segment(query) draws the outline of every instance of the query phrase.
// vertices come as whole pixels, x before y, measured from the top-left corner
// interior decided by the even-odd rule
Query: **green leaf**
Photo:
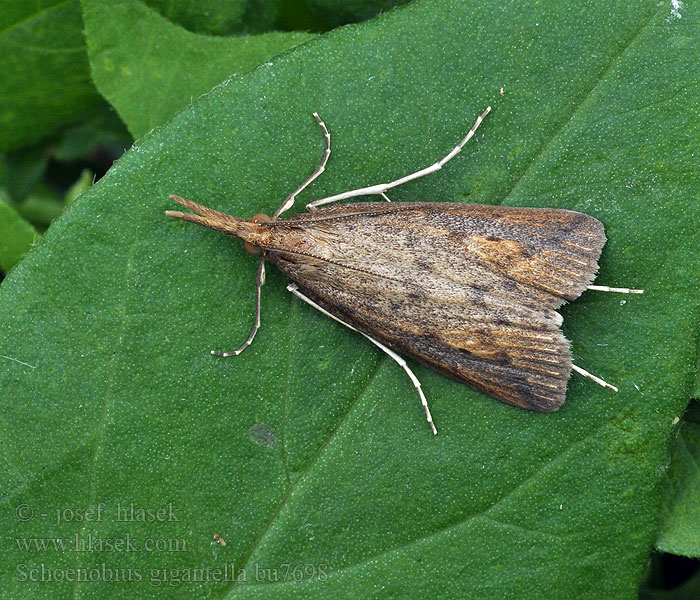
[[[0,269],[7,273],[19,260],[22,256],[31,246],[38,236],[31,224],[24,220],[17,211],[0,198]]]
[[[210,0],[204,4],[197,0],[146,0],[146,4],[155,10],[170,21],[177,23],[189,30],[198,33],[214,35],[225,35],[240,27],[248,0]],[[111,3],[103,2],[96,3],[103,5],[102,10],[108,10]]]
[[[698,339],[699,97],[700,8],[686,2],[679,18],[655,0],[592,4],[435,1],[417,2],[364,24],[335,30],[215,89],[140,141],[57,221],[0,285],[0,389],[12,391],[0,406],[3,433],[0,529],[14,541],[1,547],[0,580],[8,597],[71,596],[109,597],[346,598],[630,598],[636,594],[656,533],[668,446],[693,384]],[[589,292],[562,311],[577,364],[619,386],[618,394],[573,375],[564,407],[554,414],[534,414],[509,407],[415,364],[440,432],[431,436],[412,386],[401,369],[364,339],[290,297],[281,274],[270,268],[262,299],[262,328],[250,349],[234,359],[211,357],[210,349],[235,349],[252,326],[256,263],[234,239],[164,217],[171,192],[245,218],[275,208],[318,164],[324,143],[311,113],[318,110],[332,134],[333,152],[326,172],[299,199],[295,211],[314,198],[402,176],[434,162],[449,151],[488,104],[494,109],[463,153],[439,172],[396,189],[391,200],[467,201],[571,208],[600,217],[608,232],[597,283],[644,288],[642,297]],[[22,550],[25,539],[75,539],[79,542],[136,539],[134,552]],[[64,581],[32,581],[41,566]],[[66,580],[78,568],[95,575],[88,581]],[[164,98],[143,105],[155,112]]]
[[[80,176],[68,190],[66,194],[66,205],[69,205],[89,189],[93,183],[94,175],[89,169],[84,169]]]
[[[700,404],[693,402],[685,416],[674,443],[671,458],[671,464],[667,473],[666,492],[663,497],[662,521],[656,544],[658,549],[665,552],[700,558]]]
[[[114,105],[133,136],[137,138],[168,119],[177,111],[227,77],[248,71],[278,54],[313,37],[305,33],[271,33],[233,38],[214,37],[191,33],[170,22],[137,0],[120,0],[113,2],[102,0],[83,0],[84,14],[90,59],[95,83],[104,97]]]
[[[263,32],[273,30],[278,10],[278,0],[210,0],[204,4],[198,0],[145,0],[145,3],[169,20],[179,24],[192,32],[214,35],[227,35],[238,32]]]
[[[275,29],[280,10],[279,10],[281,0],[247,0],[245,10],[242,19],[238,27],[232,31],[252,33],[261,33],[271,31]]]
[[[0,152],[33,143],[54,132],[67,123],[73,121],[98,101],[99,97],[90,81],[79,1],[45,0],[37,2],[18,2],[14,0],[0,0],[0,71],[2,75],[2,93],[0,97]]]
[[[45,173],[49,159],[49,150],[46,143],[16,150],[7,154],[5,159],[6,165],[6,188],[14,202],[20,202],[25,199],[41,180]]]
[[[323,32],[330,29],[326,23],[322,21],[318,15],[310,9],[306,0],[280,0],[278,7],[278,13],[277,20],[278,28],[285,30],[297,30],[319,32]]]
[[[80,123],[65,129],[52,144],[53,159],[60,162],[77,162],[89,160],[91,154],[95,153],[97,149],[106,149],[118,158],[132,143],[132,139],[121,120],[109,104],[103,101],[96,106],[94,111],[86,115]]]
[[[327,23],[331,25],[337,25],[363,21],[395,7],[409,2],[409,0],[308,0],[309,7]]]
[[[58,217],[64,209],[65,205],[65,198],[44,185],[40,185],[21,203],[16,205],[17,211],[26,219],[36,227],[42,231],[50,225],[52,221]]]

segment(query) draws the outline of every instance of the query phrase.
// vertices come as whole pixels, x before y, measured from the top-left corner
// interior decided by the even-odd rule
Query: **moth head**
[[[272,221],[271,217],[261,213],[257,214],[250,219],[250,222],[256,224],[267,223]],[[254,255],[259,255],[261,252],[261,248],[258,246],[244,239],[244,246],[245,250]]]

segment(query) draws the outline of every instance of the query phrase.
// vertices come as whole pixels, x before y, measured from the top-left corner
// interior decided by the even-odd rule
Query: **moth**
[[[324,171],[331,151],[329,130],[316,112],[314,116],[325,137],[325,151],[320,165],[280,206],[272,217],[260,214],[247,221],[176,196],[169,197],[193,212],[167,211],[166,215],[195,223],[243,240],[246,250],[260,256],[256,280],[255,323],[247,340],[236,351],[211,353],[222,356],[238,355],[251,344],[260,326],[260,296],[265,277],[265,260],[274,264],[293,282],[287,289],[328,316],[361,333],[390,356],[405,370],[416,388],[431,429],[437,433],[421,384],[401,354],[513,406],[536,411],[555,411],[564,403],[568,378],[572,369],[617,392],[617,388],[572,364],[569,344],[560,328],[563,320],[556,309],[588,289],[634,293],[643,291],[590,285],[597,273],[597,262],[606,240],[603,225],[593,217],[571,210],[498,206],[444,202],[391,202],[386,191],[439,170],[462,150],[491,109],[486,108],[460,143],[437,163],[394,181],[353,190],[308,203],[308,212],[280,218],[294,203],[296,196]],[[327,205],[340,200],[366,195],[378,195],[383,201]]]

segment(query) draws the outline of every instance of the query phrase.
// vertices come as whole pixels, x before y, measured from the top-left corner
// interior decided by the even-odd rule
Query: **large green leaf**
[[[33,2],[18,2],[14,0],[0,0],[0,72],[2,76],[2,91],[0,95],[0,152],[32,143],[57,130],[63,125],[76,119],[86,110],[97,102],[99,98],[91,82],[83,34],[79,0],[37,0]]]
[[[248,71],[284,51],[312,38],[312,33],[276,32],[231,38],[194,34],[170,22],[138,0],[83,0],[88,46],[93,75],[98,89],[116,108],[135,139],[164,122],[194,98],[206,92],[214,85],[231,75]]]
[[[438,0],[412,4],[363,25],[342,28],[274,60],[272,64],[226,82],[141,141],[57,221],[0,286],[0,387],[9,392],[3,404],[2,529],[14,541],[3,546],[2,583],[11,597],[264,597],[629,598],[634,596],[655,537],[669,439],[689,397],[696,360],[698,301],[698,91],[699,9],[687,2],[678,18],[667,4],[644,1],[589,5],[548,1],[516,4]],[[507,406],[417,366],[441,434],[431,437],[412,386],[400,369],[365,340],[289,297],[283,276],[271,269],[263,296],[263,327],[251,348],[237,358],[217,359],[208,350],[236,347],[252,324],[254,261],[234,240],[163,216],[173,192],[244,217],[271,211],[317,165],[323,142],[310,112],[319,111],[332,131],[334,149],[327,171],[298,202],[407,174],[444,156],[488,104],[495,109],[462,155],[436,174],[395,191],[393,200],[448,200],[573,208],[601,218],[608,233],[598,283],[646,288],[645,296],[628,297],[590,292],[562,311],[577,363],[620,386],[617,395],[574,375],[566,404],[557,414],[533,414]],[[131,538],[134,551],[58,552],[31,546],[34,538],[76,539],[86,544]],[[93,568],[91,580],[75,582],[77,568]],[[226,547],[211,541],[214,532],[226,539]],[[80,508],[101,508],[86,519]],[[33,581],[53,574],[65,581]]]

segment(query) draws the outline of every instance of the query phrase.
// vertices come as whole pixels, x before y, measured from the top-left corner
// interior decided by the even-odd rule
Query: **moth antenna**
[[[314,302],[309,298],[299,291],[296,284],[290,284],[286,288],[296,296],[332,319],[361,334],[387,354],[402,367],[409,377],[418,393],[420,400],[425,412],[427,421],[434,435],[438,433],[428,406],[427,400],[423,392],[420,382],[403,358],[375,339],[357,329],[351,325],[333,315]]]
[[[212,350],[210,354],[225,357],[236,356],[243,352],[252,342],[261,324],[260,310],[261,306],[261,288],[265,281],[265,257],[263,252],[259,261],[258,269],[256,279],[256,289],[255,318],[254,325],[248,338],[237,350],[226,352]]]
[[[193,223],[240,238],[254,245],[264,244],[265,234],[261,232],[260,225],[210,208],[175,195],[170,195],[171,199],[193,211],[192,213],[168,210],[165,215]]]
[[[220,212],[205,206],[170,193],[169,197],[176,202],[197,213],[203,216],[214,217],[223,217],[230,216],[225,213]]]
[[[491,110],[489,105],[477,119],[468,133],[450,152],[439,161],[430,166],[389,183],[375,185],[346,192],[317,200],[307,204],[306,209],[312,210],[322,205],[340,200],[358,196],[373,195],[380,195],[387,199],[384,193],[389,189],[396,187],[410,181],[440,170],[445,164],[457,155],[468,141],[472,138],[482,121]]]
[[[606,382],[602,379],[581,368],[572,363],[571,368],[583,376],[592,380],[602,386],[611,389],[616,392],[619,392],[618,388]]]
[[[282,213],[291,208],[294,203],[296,196],[302,191],[321,174],[324,170],[331,152],[331,144],[329,131],[323,121],[315,111],[313,115],[322,130],[325,140],[326,146],[320,166],[293,192],[287,197],[274,214],[272,218],[274,220],[278,218]]]

